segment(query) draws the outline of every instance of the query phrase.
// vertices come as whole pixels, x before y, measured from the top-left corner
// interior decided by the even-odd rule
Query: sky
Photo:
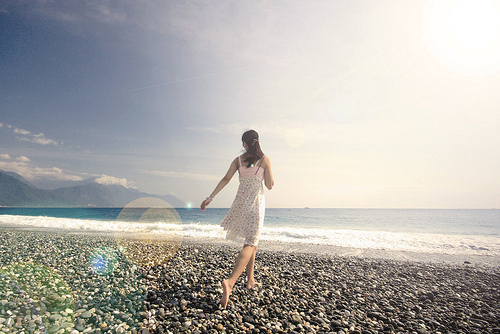
[[[402,208],[499,208],[500,200],[500,1],[478,0],[403,1],[394,0],[262,1],[162,1],[158,0],[90,1],[2,1],[0,5],[0,169],[17,172],[35,185],[66,184],[96,177],[103,184],[120,184],[154,194],[172,194],[196,207],[210,194],[235,157],[242,153],[241,136],[246,129],[257,130],[264,153],[271,159],[276,186],[265,194],[267,207]],[[238,186],[237,175],[212,203],[213,207],[230,207]]]

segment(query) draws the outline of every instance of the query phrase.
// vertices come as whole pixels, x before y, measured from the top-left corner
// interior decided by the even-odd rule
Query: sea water
[[[408,252],[457,256],[482,256],[500,260],[500,210],[496,209],[319,209],[286,209],[268,208],[260,240],[265,245],[279,245],[278,249],[300,245],[304,249],[312,251],[332,247],[350,249],[366,252],[388,251],[395,252]],[[208,208],[204,211],[197,208],[183,208],[175,209],[178,215],[178,221],[162,221],[160,216],[157,222],[130,221],[120,221],[119,216],[122,209],[118,208],[13,208],[1,207],[0,212],[0,227],[18,227],[36,229],[54,229],[72,231],[93,232],[150,231],[161,234],[174,230],[180,232],[187,240],[219,242],[225,238],[225,233],[219,223],[229,209]]]

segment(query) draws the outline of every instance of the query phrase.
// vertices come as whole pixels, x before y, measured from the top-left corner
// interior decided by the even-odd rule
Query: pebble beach
[[[496,266],[478,266],[470,263],[456,264],[386,260],[323,254],[262,250],[257,251],[255,279],[262,284],[251,290],[245,289],[245,273],[233,289],[227,309],[220,308],[221,281],[229,275],[239,247],[222,244],[183,242],[171,259],[157,266],[143,266],[130,262],[117,249],[116,239],[110,235],[64,233],[0,228],[0,333],[302,333],[500,333],[500,268]],[[108,261],[104,267],[95,258]]]

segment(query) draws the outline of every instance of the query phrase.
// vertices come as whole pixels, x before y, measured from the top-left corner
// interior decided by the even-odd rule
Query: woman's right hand
[[[204,210],[205,210],[206,206],[208,206],[208,205],[212,200],[209,198],[208,198],[204,200],[201,205],[201,209]]]
[[[224,188],[226,184],[230,181],[232,177],[236,172],[238,168],[237,162],[239,158],[235,158],[232,162],[225,176],[223,177],[214,190],[211,195],[204,200],[201,205],[201,209],[204,210],[209,204],[213,199],[214,196]]]

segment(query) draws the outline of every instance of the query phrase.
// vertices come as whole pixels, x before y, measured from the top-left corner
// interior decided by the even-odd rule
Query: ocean
[[[378,254],[383,251],[393,254],[411,253],[450,256],[466,259],[471,256],[496,259],[500,259],[500,210],[496,209],[349,209],[267,208],[261,243],[275,249],[295,248],[304,251],[320,252],[326,249],[352,250],[343,254]],[[172,231],[182,234],[185,240],[221,242],[225,239],[225,233],[218,224],[229,209],[209,208],[204,211],[198,208],[182,208],[150,213],[145,220],[145,208],[132,215],[119,208],[16,208],[0,207],[0,227],[50,230],[54,229],[66,231],[70,233],[89,232],[101,233],[149,231],[158,235],[167,234]]]

